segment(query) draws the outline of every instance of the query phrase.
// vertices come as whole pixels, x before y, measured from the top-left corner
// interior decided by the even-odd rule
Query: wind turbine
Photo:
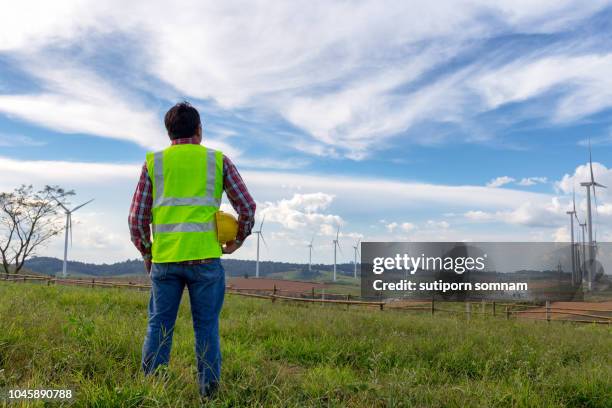
[[[574,218],[578,219],[576,215],[575,200],[575,191],[573,191],[573,206],[571,211],[566,212],[570,217],[571,241],[571,250],[572,272],[572,282],[576,284],[576,259],[575,254],[574,231]]]
[[[62,208],[63,208],[66,215],[65,234],[64,259],[63,257],[62,277],[63,275],[64,279],[67,275],[67,263],[68,241],[68,237],[70,234],[70,242],[72,246],[72,214],[79,209],[95,200],[92,199],[84,203],[79,205],[71,210],[70,210],[60,202],[57,198],[53,197]]]
[[[359,246],[361,239],[360,237],[354,246],[353,245],[354,253],[354,278],[357,279],[357,259],[359,251]]]
[[[256,276],[258,279],[259,275],[259,268],[260,248],[260,237],[267,249],[267,244],[263,236],[262,231],[263,224],[265,220],[265,214],[260,224],[259,230],[253,232],[258,235],[257,236],[256,258]]]
[[[308,268],[309,272],[311,272],[312,258],[313,243],[314,239],[314,233],[309,244],[307,247],[309,248],[309,261]]]
[[[337,278],[337,250],[341,250],[339,242],[339,231],[340,227],[338,224],[336,239],[333,240],[334,250],[334,255],[333,276],[333,281],[335,282]]]
[[[587,216],[588,244],[589,242],[588,251],[588,258],[586,259],[588,267],[588,290],[592,290],[592,264],[594,259],[593,234],[591,203],[591,187],[593,191],[593,197],[596,205],[597,205],[596,192],[596,187],[606,188],[607,187],[595,181],[592,164],[592,156],[590,140],[589,138],[589,159],[590,181],[585,182],[581,182],[581,186],[586,187],[587,199]]]
[[[586,239],[585,241],[586,233],[586,221],[583,223],[579,223],[580,228],[581,226],[582,240],[582,264],[580,270],[580,282],[582,282],[583,278],[584,266],[586,266]]]

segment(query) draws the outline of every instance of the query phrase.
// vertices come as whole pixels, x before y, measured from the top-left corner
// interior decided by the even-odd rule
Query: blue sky
[[[612,3],[604,1],[396,2],[256,2],[246,5],[233,2],[119,2],[20,2],[4,8],[0,21],[0,191],[9,190],[22,183],[57,184],[77,190],[75,202],[93,197],[97,200],[76,218],[73,258],[97,262],[120,260],[138,255],[130,245],[126,225],[127,210],[145,152],[163,147],[167,142],[162,123],[163,114],[176,101],[187,99],[201,110],[206,144],[222,150],[236,162],[267,220],[267,259],[295,261],[306,259],[306,242],[315,235],[315,261],[331,262],[331,237],[337,224],[341,226],[347,261],[354,240],[566,240],[569,234],[566,213],[575,184],[580,217],[586,205],[579,183],[586,177],[587,138],[592,138],[595,176],[604,184],[612,184],[611,156],[612,148]],[[605,190],[598,194],[598,240],[611,239],[612,205]],[[255,250],[251,239],[236,257],[252,258]],[[41,252],[60,256],[60,239]]]

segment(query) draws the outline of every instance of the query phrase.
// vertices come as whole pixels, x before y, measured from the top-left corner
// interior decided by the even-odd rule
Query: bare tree
[[[67,196],[73,195],[74,191],[67,191],[57,186],[45,186],[43,190],[35,191],[32,186],[23,185],[8,193],[0,193],[0,254],[2,258],[2,266],[7,276],[12,267],[14,273],[19,273],[27,259],[34,254],[37,249],[63,230],[60,213],[60,202],[64,203]]]

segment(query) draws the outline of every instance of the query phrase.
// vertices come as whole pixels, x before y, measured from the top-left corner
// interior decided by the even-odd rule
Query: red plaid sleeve
[[[152,218],[151,212],[152,204],[152,184],[148,172],[146,162],[143,166],[140,177],[133,198],[130,209],[128,220],[131,238],[131,240],[144,258],[151,258],[151,238],[150,225]]]
[[[238,227],[237,240],[242,242],[250,235],[255,219],[256,205],[236,167],[228,157],[224,156],[223,164],[224,186],[224,190],[230,203],[238,215]]]

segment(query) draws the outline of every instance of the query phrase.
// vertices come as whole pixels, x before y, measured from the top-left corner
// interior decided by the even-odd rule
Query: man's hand
[[[144,259],[144,263],[145,271],[150,275],[152,264],[152,262],[150,258],[146,259]]]
[[[222,247],[222,252],[225,254],[231,254],[241,247],[242,243],[234,240],[235,241],[230,241],[225,244],[226,245]]]

